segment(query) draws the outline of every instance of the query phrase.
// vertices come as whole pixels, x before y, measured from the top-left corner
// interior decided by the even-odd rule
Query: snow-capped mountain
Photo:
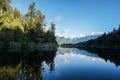
[[[56,36],[56,37],[58,44],[62,44],[65,43],[65,44],[69,43],[73,44],[85,41],[92,39],[95,39],[101,35],[102,34],[99,34],[95,35],[90,35],[82,37],[70,37],[68,38]]]

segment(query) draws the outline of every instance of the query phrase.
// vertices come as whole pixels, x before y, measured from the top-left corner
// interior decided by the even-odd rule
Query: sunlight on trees
[[[7,45],[11,42],[20,42],[22,44],[27,44],[29,42],[40,43],[38,42],[43,43],[58,43],[56,42],[55,33],[55,24],[53,23],[49,24],[51,25],[51,28],[46,31],[45,25],[46,25],[44,21],[45,17],[45,15],[43,15],[41,11],[35,9],[35,5],[34,1],[33,3],[29,5],[28,12],[24,15],[21,14],[19,10],[18,11],[16,7],[14,10],[13,10],[11,6],[8,4],[12,1],[10,0],[1,0],[0,3],[1,4],[0,7],[0,41],[3,41],[4,39],[4,43]]]

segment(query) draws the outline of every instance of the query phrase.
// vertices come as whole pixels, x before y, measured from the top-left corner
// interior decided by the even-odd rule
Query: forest
[[[85,42],[80,42],[77,44],[75,45],[78,45],[88,47],[97,47],[101,48],[99,47],[104,48],[113,48],[120,49],[120,24],[118,29],[115,29],[114,27],[113,31],[106,33],[105,33],[96,39],[92,39]]]
[[[33,1],[33,3],[29,5],[27,13],[23,15],[17,8],[14,9],[10,6],[11,0],[0,0],[0,46],[1,48],[3,44],[6,48],[7,47],[10,45],[22,45],[23,48],[25,46],[29,43],[27,42],[32,42],[32,44],[35,43],[35,44],[42,43],[53,43],[57,44],[55,34],[55,28],[56,30],[55,26],[56,26],[52,21],[50,25],[51,27],[48,29],[46,29],[45,16],[40,10],[36,10],[35,8],[35,4]]]
[[[102,35],[95,39],[91,39],[87,41],[76,43],[78,44],[63,44],[60,46],[67,47],[71,47],[84,48],[89,48],[87,47],[94,48],[109,48],[120,49],[120,24],[118,28],[119,29],[115,29],[115,28],[110,32],[102,34]]]

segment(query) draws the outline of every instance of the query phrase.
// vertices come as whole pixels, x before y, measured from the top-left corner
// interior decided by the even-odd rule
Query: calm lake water
[[[26,80],[120,80],[120,55],[119,51],[115,50],[111,50],[95,49],[83,49],[85,50],[74,48],[58,48],[58,50],[56,51],[43,51],[39,52],[23,53],[9,53],[5,52],[0,54],[0,80],[2,79],[3,80]]]

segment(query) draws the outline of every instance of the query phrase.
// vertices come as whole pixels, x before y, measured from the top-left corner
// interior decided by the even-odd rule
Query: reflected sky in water
[[[48,68],[47,65],[46,66],[44,62],[45,69],[43,73],[42,71],[43,79],[44,80],[81,80],[79,79],[84,80],[120,80],[120,66],[116,67],[116,65],[112,63],[108,60],[107,61],[107,62],[96,54],[94,54],[84,50],[81,50],[73,48],[58,48],[58,49],[54,62],[55,60],[55,66],[54,71],[51,72],[47,70],[50,70],[46,68]]]
[[[22,52],[15,52],[11,53],[7,52],[2,52],[0,55],[0,80],[120,80],[120,51],[118,50],[111,50],[101,49],[85,49],[67,48],[58,48],[57,51],[46,51]]]

